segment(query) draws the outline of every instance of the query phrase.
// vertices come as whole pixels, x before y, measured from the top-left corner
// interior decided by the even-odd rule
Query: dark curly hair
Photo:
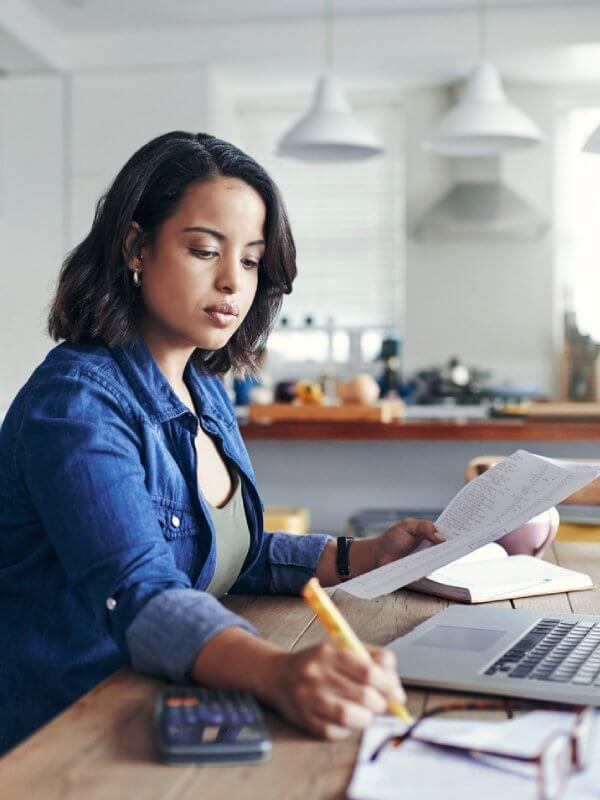
[[[259,271],[257,291],[252,305],[244,321],[224,347],[216,351],[196,350],[192,358],[196,366],[209,373],[225,372],[231,368],[238,370],[253,370],[280,308],[283,294],[290,294],[296,273],[296,250],[285,208],[277,187],[264,169],[253,159],[231,144],[207,134],[174,131],[155,138],[138,150],[125,164],[106,193],[98,202],[91,229],[86,238],[69,253],[62,266],[57,289],[49,314],[48,329],[52,338],[78,342],[100,339],[111,347],[132,345],[138,334],[138,322],[141,305],[139,294],[132,285],[130,272],[123,256],[124,243],[133,221],[141,227],[140,237],[128,248],[131,255],[141,246],[151,244],[165,221],[175,213],[185,191],[191,184],[221,176],[235,177],[245,182],[258,192],[266,206],[265,233],[266,247]]]

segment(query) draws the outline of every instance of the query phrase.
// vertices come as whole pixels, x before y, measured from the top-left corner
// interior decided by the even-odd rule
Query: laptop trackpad
[[[506,634],[505,630],[478,628],[472,628],[456,626],[436,625],[418,638],[413,640],[413,644],[451,649],[475,651],[485,651],[499,639]]]

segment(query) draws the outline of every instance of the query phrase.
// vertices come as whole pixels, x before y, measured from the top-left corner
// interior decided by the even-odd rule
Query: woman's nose
[[[216,284],[218,289],[229,294],[234,294],[238,292],[240,287],[240,279],[241,265],[238,258],[233,256],[225,256],[220,260],[216,278]]]

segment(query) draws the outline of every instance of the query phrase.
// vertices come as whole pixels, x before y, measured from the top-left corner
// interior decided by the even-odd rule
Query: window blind
[[[397,106],[387,105],[358,110],[357,114],[382,140],[386,149],[385,154],[362,162],[313,164],[278,157],[274,153],[277,142],[307,108],[300,105],[282,108],[274,102],[271,106],[249,107],[238,110],[243,148],[266,168],[280,188],[288,211],[297,248],[298,274],[292,294],[284,299],[282,315],[287,317],[290,325],[301,325],[309,315],[318,327],[332,321],[337,327],[360,326],[388,326],[396,331],[403,328],[404,274],[404,202],[401,116]]]
[[[598,270],[598,253],[600,249],[600,230],[598,224],[598,209],[600,205],[600,156],[582,152],[583,145],[600,120],[600,103],[594,106],[575,108],[565,113],[562,123],[558,162],[557,184],[560,188],[557,194],[557,217],[559,233],[557,237],[557,260],[561,276],[568,290],[567,304],[575,314],[579,330],[600,343],[600,319],[598,313],[598,298],[600,291],[600,276]]]

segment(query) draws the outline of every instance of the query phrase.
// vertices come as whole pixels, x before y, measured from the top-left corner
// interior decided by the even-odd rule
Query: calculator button
[[[224,713],[218,709],[204,709],[199,715],[199,717],[203,723],[215,724],[216,725],[222,724],[225,722],[226,718]]]

